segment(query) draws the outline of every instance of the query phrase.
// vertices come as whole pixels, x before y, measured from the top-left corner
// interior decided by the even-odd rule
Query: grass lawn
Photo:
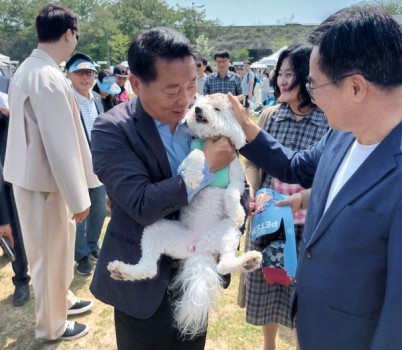
[[[56,349],[65,350],[81,349],[92,350],[111,350],[116,349],[113,319],[113,308],[95,300],[95,306],[90,313],[69,318],[77,321],[88,324],[90,328],[89,334],[84,337],[71,342],[65,342],[57,341],[44,344],[34,341],[34,327],[35,323],[34,310],[35,304],[33,296],[33,291],[31,285],[31,301],[19,308],[12,307],[12,295],[14,288],[12,281],[13,272],[10,264],[5,256],[0,257],[0,350],[52,350]],[[238,275],[232,275],[232,281],[229,289],[220,291],[215,306],[210,315],[206,350],[258,350],[262,348],[262,337],[260,327],[251,326],[245,322],[245,310],[237,307]],[[76,274],[71,287],[72,291],[81,299],[94,299],[89,290],[91,276],[85,277]],[[294,349],[293,332],[285,327],[280,327],[277,345],[277,350],[287,350]]]
[[[116,349],[113,321],[113,311],[111,307],[96,300],[94,308],[90,313],[68,318],[90,325],[90,333],[84,337],[70,342],[63,342],[57,341],[44,344],[39,343],[34,340],[34,327],[35,323],[34,312],[34,299],[31,295],[31,301],[21,307],[16,308],[12,307],[12,295],[14,288],[11,280],[13,273],[11,266],[6,257],[2,255],[0,262],[0,350],[51,350],[55,349],[66,350],[80,349],[93,350],[111,350]],[[232,281],[230,286],[227,290],[219,292],[215,308],[211,311],[206,350],[257,350],[262,348],[262,337],[260,328],[245,323],[245,311],[237,306],[238,275],[232,275]],[[79,297],[83,299],[94,299],[88,289],[92,276],[84,277],[76,274],[71,289]],[[293,332],[284,327],[279,330],[278,350],[287,350],[294,349]],[[32,285],[30,294],[33,295]]]

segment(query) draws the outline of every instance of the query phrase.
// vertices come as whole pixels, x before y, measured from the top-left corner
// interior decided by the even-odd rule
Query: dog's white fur
[[[244,190],[244,172],[237,157],[229,166],[229,184],[227,188],[221,188],[209,186],[199,191],[187,207],[182,208],[179,221],[162,219],[145,228],[141,244],[142,256],[137,265],[130,265],[116,260],[107,265],[112,277],[116,279],[133,281],[155,277],[157,273],[157,262],[163,253],[177,259],[184,259],[183,265],[175,279],[171,288],[179,291],[180,296],[174,306],[174,314],[177,327],[185,335],[192,337],[200,334],[206,330],[209,310],[212,306],[214,292],[221,282],[219,274],[224,275],[232,272],[253,271],[259,267],[262,259],[261,253],[252,251],[236,256],[241,234],[239,229],[244,223],[245,214],[240,202],[240,197]],[[245,144],[244,134],[234,116],[226,95],[208,96],[198,96],[193,106],[187,114],[186,118],[190,133],[200,139],[228,136],[237,150]],[[193,150],[180,166],[186,185],[190,188],[198,187],[202,179],[205,159],[203,151]],[[216,262],[216,256],[220,256],[220,261]]]

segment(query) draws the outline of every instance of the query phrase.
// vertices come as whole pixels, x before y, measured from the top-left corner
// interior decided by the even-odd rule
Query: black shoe
[[[91,253],[89,257],[91,259],[94,261],[97,261],[99,257],[99,251],[100,253],[99,249],[97,249],[92,251],[91,252]]]
[[[81,314],[88,311],[92,309],[93,305],[93,302],[91,301],[85,301],[81,300],[77,302],[71,307],[67,310],[67,315],[74,315]]]
[[[29,300],[30,296],[30,292],[28,284],[26,284],[24,285],[15,287],[15,291],[13,295],[13,305],[16,306],[20,306],[24,304]]]
[[[231,274],[227,274],[222,276],[222,287],[223,289],[227,289],[229,287],[231,280]]]
[[[89,260],[89,258],[90,257],[86,256],[77,261],[77,265],[76,269],[78,274],[85,276],[92,274],[92,266]]]
[[[60,339],[65,340],[73,340],[81,337],[87,334],[89,330],[89,326],[75,322],[69,321],[67,321],[67,325],[66,329]]]

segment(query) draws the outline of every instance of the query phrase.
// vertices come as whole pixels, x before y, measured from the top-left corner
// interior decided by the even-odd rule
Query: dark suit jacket
[[[7,201],[4,187],[3,174],[3,169],[1,161],[0,162],[0,225],[2,225],[10,223],[8,211]]]
[[[284,148],[265,132],[261,132],[254,141],[240,152],[253,162],[282,181],[298,183],[307,188],[312,186],[312,192],[299,254],[297,277],[297,302],[298,332],[301,348],[309,350],[397,350],[402,349],[401,325],[402,320],[402,122],[386,137],[340,190],[324,214],[324,209],[332,181],[347,151],[356,138],[350,133],[330,130],[320,142],[305,151],[296,153]]]
[[[105,186],[111,202],[111,218],[105,237],[90,289],[96,298],[134,317],[145,319],[151,317],[158,308],[166,290],[171,272],[171,258],[163,257],[159,264],[159,274],[155,279],[138,282],[114,281],[106,268],[108,263],[116,259],[133,264],[137,263],[141,256],[140,243],[144,226],[152,224],[163,217],[178,218],[178,209],[188,204],[185,185],[180,176],[172,176],[167,155],[153,120],[143,109],[138,98],[121,104],[96,119],[92,133],[92,151],[94,171]]]
[[[4,163],[5,151],[7,140],[8,121],[8,117],[5,117],[0,111],[0,158],[3,163]],[[10,81],[10,79],[2,76],[0,76],[0,91],[4,93],[8,93],[8,89]]]

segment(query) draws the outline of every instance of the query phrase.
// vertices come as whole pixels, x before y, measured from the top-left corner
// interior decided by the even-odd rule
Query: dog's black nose
[[[202,108],[201,108],[197,106],[195,108],[195,112],[196,122],[199,123],[207,123],[207,119],[203,116],[203,112]]]

